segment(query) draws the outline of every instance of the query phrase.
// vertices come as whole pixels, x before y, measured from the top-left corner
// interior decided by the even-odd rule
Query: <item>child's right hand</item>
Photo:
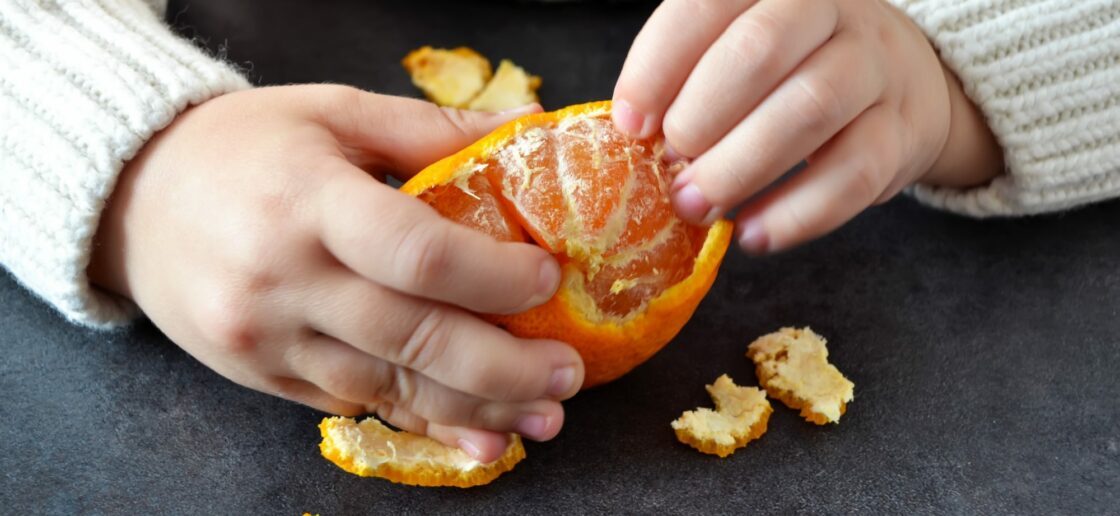
[[[260,89],[222,96],[190,109],[150,141],[126,167],[101,222],[90,274],[95,282],[134,300],[163,332],[206,365],[240,384],[333,413],[352,415],[373,410],[396,426],[460,447],[485,462],[499,457],[506,444],[505,432],[516,432],[539,441],[554,437],[564,421],[560,401],[575,394],[583,380],[583,364],[576,351],[561,342],[518,339],[467,312],[519,312],[548,300],[557,287],[561,275],[555,260],[538,246],[504,243],[441,218],[434,210],[378,181],[389,170],[406,179],[424,166],[463,147],[508,120],[539,107],[498,115],[443,110],[425,102],[377,95],[345,87],[320,85]]]

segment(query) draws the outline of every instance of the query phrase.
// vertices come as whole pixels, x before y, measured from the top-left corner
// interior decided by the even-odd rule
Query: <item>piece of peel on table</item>
[[[685,412],[670,424],[680,441],[704,453],[725,457],[765,434],[772,408],[763,391],[754,387],[738,387],[726,374],[721,376],[712,384],[705,386],[716,407],[715,411],[705,408]]]
[[[413,84],[423,91],[427,97],[438,105],[461,108],[466,107],[485,87],[492,75],[490,61],[470,48],[462,47],[451,49],[436,49],[429,46],[424,46],[409,53],[402,61],[402,65],[410,73]]]
[[[541,78],[530,74],[509,60],[502,60],[496,71],[492,74],[490,61],[470,48],[440,49],[425,46],[410,52],[401,62],[411,76],[413,84],[422,90],[428,98],[440,106],[462,108],[478,111],[497,112],[515,108],[539,101],[536,92],[542,83]]]
[[[487,484],[511,469],[526,456],[520,437],[511,434],[511,443],[499,459],[489,464],[480,463],[459,449],[450,447],[426,437],[392,430],[373,417],[357,422],[353,418],[339,417],[327,417],[319,425],[322,438],[320,449],[323,456],[347,472],[364,477],[378,477],[402,484],[431,487],[440,486],[464,488]]]
[[[525,70],[508,60],[502,60],[492,78],[483,89],[468,105],[468,109],[476,111],[497,112],[515,108],[539,101],[536,92],[541,83],[541,77],[528,74]]]
[[[807,420],[816,424],[838,423],[841,416],[845,413],[847,404],[854,399],[854,385],[836,367],[829,363],[825,339],[808,328],[799,329],[787,327],[759,338],[749,345],[747,355],[756,365],[756,373],[760,382],[770,395],[794,409],[800,409],[800,415]]]

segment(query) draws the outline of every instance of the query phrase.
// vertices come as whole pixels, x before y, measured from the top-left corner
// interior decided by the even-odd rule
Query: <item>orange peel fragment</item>
[[[429,46],[424,46],[409,53],[402,61],[402,65],[410,73],[413,84],[422,90],[428,98],[439,105],[462,108],[467,106],[484,88],[492,75],[490,61],[470,48],[462,47],[451,49],[436,49]]]
[[[467,488],[487,484],[511,469],[525,457],[525,450],[519,436],[511,434],[511,442],[501,457],[490,464],[480,463],[458,448],[452,448],[427,437],[392,430],[372,416],[358,423],[351,417],[326,417],[319,425],[321,436],[320,451],[323,456],[347,472],[364,477],[376,477],[407,485],[434,487],[438,486]]]
[[[679,441],[705,453],[725,457],[765,434],[772,408],[763,391],[757,388],[737,386],[728,375],[724,374],[706,387],[717,409],[700,408],[685,412],[671,424]]]
[[[493,76],[483,89],[468,105],[468,109],[476,111],[498,112],[540,101],[536,93],[542,82],[540,77],[528,74],[525,70],[508,60],[502,60]]]
[[[541,78],[530,74],[509,60],[503,60],[492,74],[490,61],[470,48],[440,49],[424,46],[409,53],[402,61],[402,65],[410,74],[413,84],[423,91],[428,98],[440,106],[462,108],[478,111],[497,112],[518,107],[539,101],[536,92],[542,83]]]
[[[828,353],[825,339],[807,327],[801,329],[786,327],[776,332],[760,337],[748,346],[747,356],[754,361],[758,378],[771,397],[778,399],[792,409],[800,409],[800,415],[805,419],[816,424],[838,423],[847,406],[854,398],[854,384],[849,380],[833,365],[828,362]]]

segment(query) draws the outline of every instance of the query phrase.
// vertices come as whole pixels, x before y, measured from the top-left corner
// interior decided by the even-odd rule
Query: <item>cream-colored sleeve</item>
[[[154,134],[188,106],[250,85],[231,67],[211,57],[170,32],[160,16],[165,0],[4,0],[0,2],[0,133],[0,262],[22,284],[55,307],[70,320],[92,326],[109,326],[127,321],[136,312],[130,304],[91,287],[86,272],[99,217],[123,165]]]
[[[921,201],[947,210],[976,217],[1030,214],[1060,210],[1120,195],[1120,1],[1106,0],[890,0],[917,22],[938,50],[944,63],[959,76],[967,94],[985,115],[989,125],[1004,150],[1007,172],[986,186],[964,190],[918,186],[910,190]]]

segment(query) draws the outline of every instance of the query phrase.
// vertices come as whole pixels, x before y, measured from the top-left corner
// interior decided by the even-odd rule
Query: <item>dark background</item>
[[[567,426],[550,443],[528,443],[528,459],[489,486],[469,490],[412,488],[348,475],[318,456],[320,413],[238,387],[200,365],[144,321],[120,332],[96,332],[71,326],[0,273],[0,334],[5,358],[0,364],[0,473],[0,505],[9,513],[324,513],[730,513],[851,512],[1100,514],[1120,511],[1120,278],[1119,203],[1112,202],[1062,215],[998,221],[975,221],[936,212],[903,198],[869,211],[830,237],[779,256],[758,259],[731,252],[711,293],[677,339],[652,360],[617,382],[579,395],[567,404]],[[330,81],[354,84],[384,93],[417,95],[397,61],[413,47],[470,45],[492,59],[509,58],[545,78],[541,98],[547,108],[609,97],[629,43],[654,5],[646,2],[551,4],[500,2],[238,1],[173,1],[169,15],[180,31],[243,66],[257,84]],[[829,338],[833,362],[856,383],[856,398],[839,426],[815,427],[777,403],[766,436],[725,460],[705,456],[677,443],[668,424],[685,409],[711,404],[702,386],[726,371],[741,384],[756,385],[752,365],[743,356],[749,340],[785,325],[809,325]]]

